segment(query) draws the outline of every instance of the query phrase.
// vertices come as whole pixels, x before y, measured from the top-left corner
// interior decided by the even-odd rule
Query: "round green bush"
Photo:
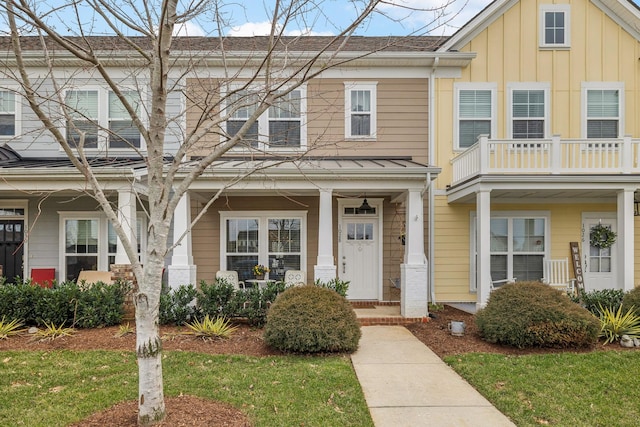
[[[568,348],[589,347],[596,344],[600,330],[600,321],[587,310],[571,301],[564,293],[540,282],[518,282],[511,284],[507,284],[492,292],[485,308],[479,311],[475,317],[480,334],[487,342],[509,345],[519,348],[536,347]]]
[[[632,306],[634,309],[634,313],[640,316],[640,287],[636,287],[628,292],[624,294],[622,301],[622,312],[624,313],[628,311]]]
[[[265,342],[270,346],[285,352],[306,353],[331,352],[354,352],[357,348],[361,334],[360,327],[353,309],[348,301],[333,290],[310,285],[292,287],[280,294],[268,311],[264,334]]]

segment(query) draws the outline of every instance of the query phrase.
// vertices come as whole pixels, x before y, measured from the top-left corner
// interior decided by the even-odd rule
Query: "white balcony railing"
[[[561,139],[558,135],[550,139],[504,140],[489,139],[485,136],[481,136],[477,143],[453,159],[453,185],[478,175],[497,174],[540,174],[544,175],[579,174],[625,174],[640,173],[640,140],[627,137],[612,140],[576,139]]]

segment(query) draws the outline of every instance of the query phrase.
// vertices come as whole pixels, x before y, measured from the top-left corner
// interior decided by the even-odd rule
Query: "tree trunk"
[[[162,367],[162,343],[159,332],[159,304],[161,289],[162,261],[156,256],[150,256],[144,268],[143,279],[139,285],[138,292],[135,297],[136,315],[136,347],[139,377],[139,402],[138,425],[144,426],[156,424],[164,420],[166,413],[164,401]]]

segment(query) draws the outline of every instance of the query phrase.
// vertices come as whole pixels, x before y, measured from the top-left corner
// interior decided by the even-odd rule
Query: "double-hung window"
[[[492,215],[490,223],[490,241],[491,277],[493,281],[515,278],[519,281],[533,281],[540,280],[544,274],[543,268],[548,238],[548,213],[522,212],[499,212]],[[475,252],[475,217],[472,221],[471,234]]]
[[[267,266],[270,270],[268,276],[270,280],[283,280],[286,270],[306,270],[306,212],[288,211],[283,212],[271,211],[269,212],[221,212],[221,219],[221,270],[236,270],[241,280],[253,279],[252,268],[256,265],[261,264]]]
[[[62,212],[60,217],[61,225],[60,233],[61,247],[61,254],[60,267],[64,280],[76,280],[80,272],[84,270],[93,270],[108,271],[115,260],[117,241],[115,231],[104,215],[96,212]],[[138,249],[139,256],[143,256],[146,245],[146,236],[142,232],[145,228],[143,215],[138,215],[136,228]]]
[[[19,104],[17,101],[17,96],[13,91],[7,90],[0,90],[0,138],[4,138],[17,136],[19,133],[20,113]]]
[[[548,117],[548,99],[549,85],[535,84],[512,84],[508,85],[510,119],[508,123],[510,127],[509,132],[512,139],[541,139],[548,135],[547,127],[549,122]]]
[[[600,139],[613,138],[619,138],[623,133],[622,113],[623,99],[623,88],[621,83],[583,83],[583,132],[587,138],[596,138]]]
[[[454,131],[456,144],[455,145],[456,149],[465,149],[475,144],[479,136],[484,134],[490,136],[495,135],[496,93],[497,84],[489,83],[487,84],[459,84],[455,85],[455,99],[456,119]]]
[[[109,145],[110,148],[129,148],[131,147],[140,148],[141,144],[141,137],[139,131],[126,108],[114,92],[110,91],[108,95]],[[131,91],[123,91],[122,95],[138,116],[140,112],[140,98],[137,92]]]
[[[540,6],[539,22],[539,45],[543,48],[568,48],[570,45],[570,5],[566,4],[545,4]]]
[[[357,138],[376,138],[376,132],[377,98],[376,89],[377,85],[376,82],[345,82],[345,109],[346,113],[345,124],[345,137],[350,139]]]
[[[264,149],[297,149],[306,147],[306,135],[305,112],[306,107],[305,88],[301,87],[282,95],[275,104],[269,107],[266,113],[262,114],[252,123],[245,133],[242,139],[245,145],[253,148]],[[226,123],[226,131],[230,138],[237,134],[240,130],[255,113],[259,102],[258,94],[250,89],[231,92],[226,96],[226,109],[228,116]]]
[[[86,89],[68,90],[65,94],[65,111],[67,115],[66,128],[66,138],[71,147],[79,147],[82,142],[84,149],[118,149],[141,148],[141,136],[129,113],[114,92],[100,88],[88,88]],[[129,90],[123,90],[121,94],[131,106],[135,113],[139,115],[141,108],[141,97],[139,91]]]
[[[66,128],[66,138],[68,143],[73,147],[94,148],[98,148],[99,99],[98,90],[73,90],[66,92],[65,99],[65,104],[68,116]]]

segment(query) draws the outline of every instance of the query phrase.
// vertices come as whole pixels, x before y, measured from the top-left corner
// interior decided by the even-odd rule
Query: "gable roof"
[[[451,36],[437,47],[436,52],[440,52],[457,51],[467,44],[481,32],[518,2],[528,0],[494,0]],[[640,7],[630,0],[582,0],[591,2],[635,38],[640,41]]]

